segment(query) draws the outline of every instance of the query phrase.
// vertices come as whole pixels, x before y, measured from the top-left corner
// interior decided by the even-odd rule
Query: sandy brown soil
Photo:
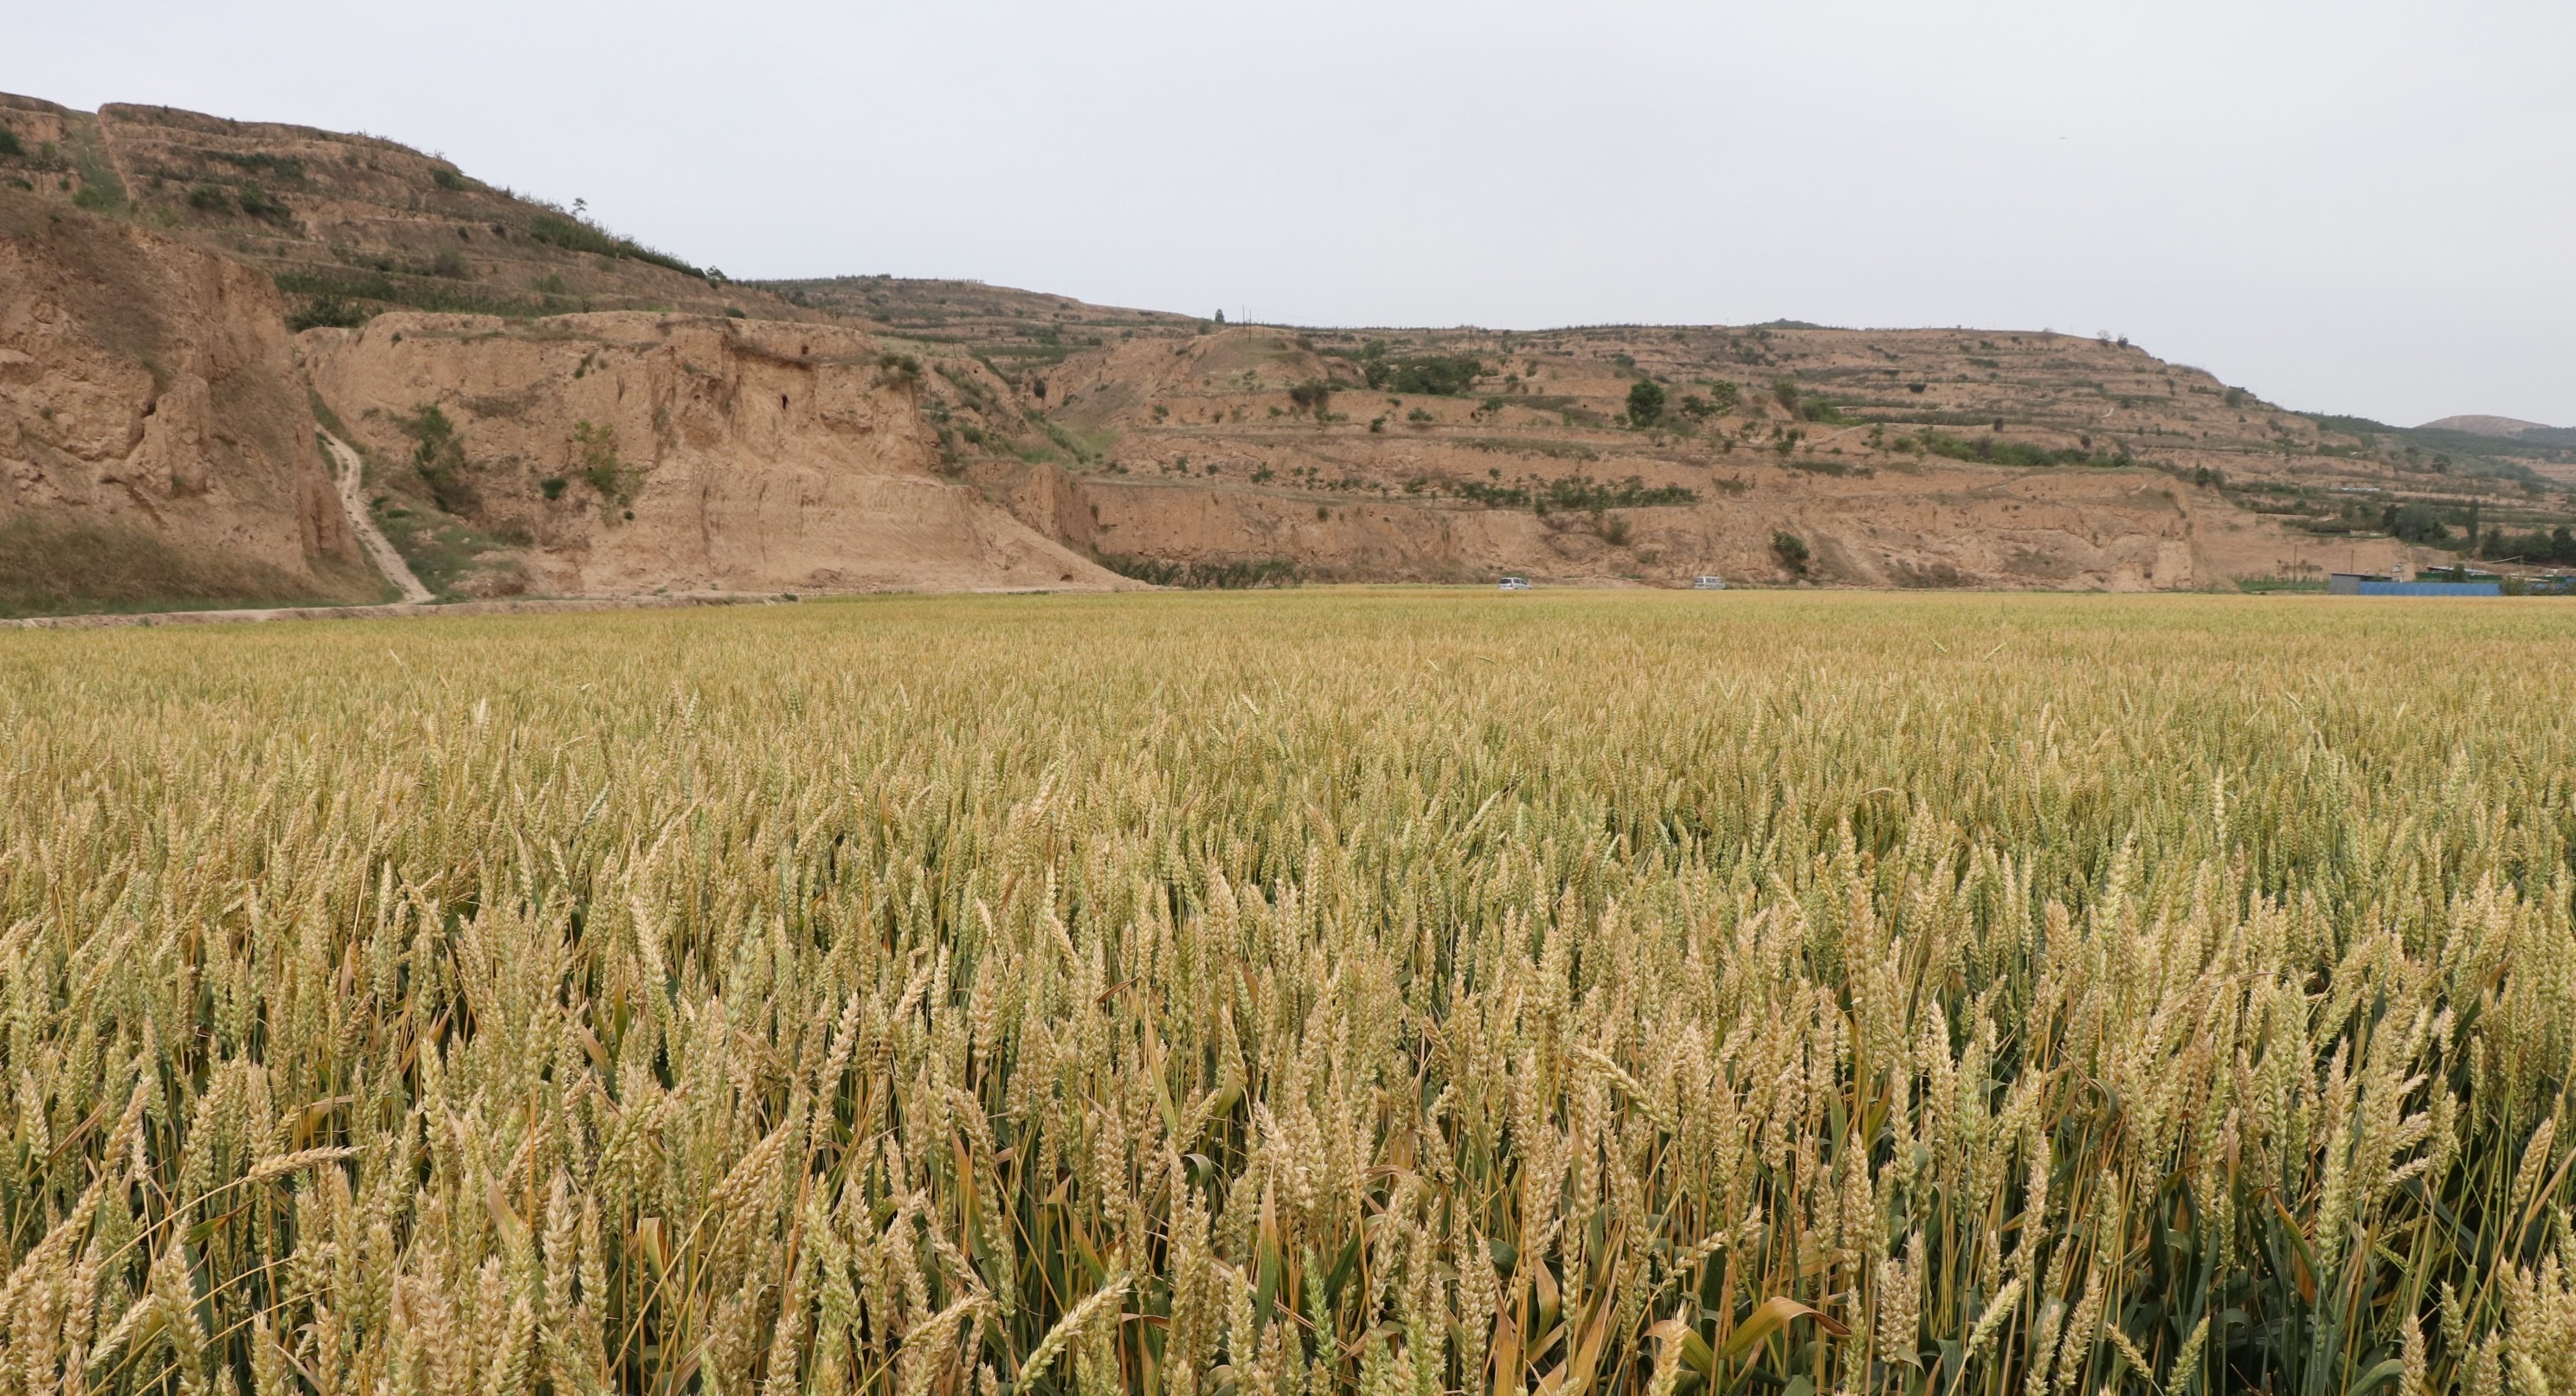
[[[423,409],[437,408],[461,447],[451,512],[518,550],[522,589],[535,594],[636,594],[665,588],[727,591],[1122,587],[1130,584],[1025,525],[943,470],[944,459],[915,402],[919,374],[882,363],[873,340],[853,328],[618,312],[513,323],[492,318],[386,314],[361,331],[308,330],[301,346],[312,386],[378,465],[378,486],[428,508],[408,470]]]
[[[0,429],[0,517],[47,521],[156,551],[169,584],[186,590],[196,579],[283,595],[372,599],[376,589],[335,498],[315,441],[313,419],[296,381],[281,300],[263,273],[140,228],[0,187]]]

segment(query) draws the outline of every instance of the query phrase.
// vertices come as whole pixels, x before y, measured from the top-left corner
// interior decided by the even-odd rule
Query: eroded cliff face
[[[1467,582],[1510,573],[1581,585],[1668,584],[1700,575],[1890,587],[2059,588],[2122,591],[2190,589],[2210,583],[2209,552],[2232,556],[2267,543],[2238,510],[2199,511],[2169,477],[2143,470],[2035,473],[1997,480],[1994,472],[1938,471],[1812,486],[1793,477],[1757,499],[1728,494],[1687,506],[1534,512],[1401,497],[1319,500],[1296,491],[1105,474],[1075,474],[1052,465],[987,463],[969,474],[1033,528],[1103,556],[1157,563],[1184,577],[1266,565],[1315,581]],[[1810,551],[1803,568],[1787,573],[1775,539],[1795,535]]]
[[[361,330],[307,330],[300,343],[309,382],[367,452],[389,512],[427,504],[468,523],[516,565],[483,569],[474,590],[608,596],[660,590],[786,591],[1115,587],[1127,583],[1033,530],[979,492],[943,474],[941,451],[915,400],[920,369],[903,361],[886,363],[864,332],[832,326],[618,312],[514,322],[482,316],[380,315]]]
[[[9,530],[0,570],[0,605],[42,604],[48,598],[129,602],[289,598],[376,600],[382,584],[364,562],[334,496],[309,409],[297,387],[282,303],[266,275],[141,229],[0,189],[0,527]]]

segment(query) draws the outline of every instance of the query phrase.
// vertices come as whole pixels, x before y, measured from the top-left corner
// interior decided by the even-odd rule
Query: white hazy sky
[[[970,277],[1117,304],[1311,324],[1738,323],[1785,317],[1842,325],[2108,330],[2292,406],[2411,422],[2463,411],[2576,423],[2576,3],[2358,0],[1828,0],[1824,3],[1304,3],[738,0],[725,4],[447,0],[433,7],[315,0],[85,0],[19,8],[0,43],[0,88],[85,107],[126,100],[375,133],[446,154],[478,177],[590,208],[607,225],[738,277],[876,273]]]

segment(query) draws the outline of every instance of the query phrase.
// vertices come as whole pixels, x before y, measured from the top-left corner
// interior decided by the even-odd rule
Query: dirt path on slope
[[[334,462],[339,497],[350,526],[381,573],[399,589],[405,603],[422,604],[436,600],[432,592],[422,584],[373,521],[363,498],[363,466],[353,449],[325,431],[319,437]]]

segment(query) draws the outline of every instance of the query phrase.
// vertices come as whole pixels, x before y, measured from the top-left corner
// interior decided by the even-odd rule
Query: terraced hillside
[[[692,264],[596,226],[568,210],[478,181],[444,160],[384,139],[283,124],[234,121],[165,107],[111,104],[89,114],[38,99],[0,94],[0,182],[61,199],[226,253],[270,272],[290,299],[295,326],[353,325],[386,308],[523,316],[632,308],[796,319],[801,313],[756,291],[726,285]]]
[[[172,247],[270,283],[209,300],[166,280],[24,273],[21,304],[69,308],[1,322],[0,442],[8,527],[131,528],[189,554],[188,577],[226,576],[215,538],[301,539],[265,586],[377,590],[372,578],[338,578],[341,542],[287,518],[181,527],[168,499],[325,499],[314,453],[295,448],[295,490],[225,453],[231,403],[256,400],[286,441],[336,420],[364,456],[375,519],[440,594],[679,589],[1108,585],[1101,567],[1154,583],[1543,580],[1673,585],[1710,573],[1765,583],[2130,590],[2317,584],[2326,567],[2477,564],[2528,570],[2576,565],[2576,442],[2548,429],[2482,430],[2469,418],[2412,430],[2295,411],[2117,340],[2027,332],[1601,325],[1544,331],[1307,329],[1237,325],[968,282],[866,277],[742,284],[385,139],[121,104],[88,114],[31,98],[0,97],[0,190],[18,263],[54,267],[63,248],[130,244],[151,266],[182,266]],[[166,390],[149,354],[90,364],[44,328],[79,321],[113,349],[117,324],[190,320],[209,344],[230,333],[283,349],[208,361],[247,367],[208,380],[215,413],[173,458],[135,456]],[[30,573],[26,595],[89,593]]]
[[[2042,332],[1841,330],[1790,324],[1744,327],[1599,326],[1537,332],[1284,329],[1140,314],[968,282],[869,279],[771,284],[784,298],[865,318],[882,337],[931,359],[961,391],[934,405],[947,446],[965,469],[1043,528],[1154,579],[1466,578],[1513,570],[1569,580],[1677,581],[1697,573],[1885,585],[2198,587],[2256,579],[2316,580],[2329,567],[2497,560],[2550,564],[2553,532],[2576,519],[2556,445],[2299,413],[2122,341]]]

